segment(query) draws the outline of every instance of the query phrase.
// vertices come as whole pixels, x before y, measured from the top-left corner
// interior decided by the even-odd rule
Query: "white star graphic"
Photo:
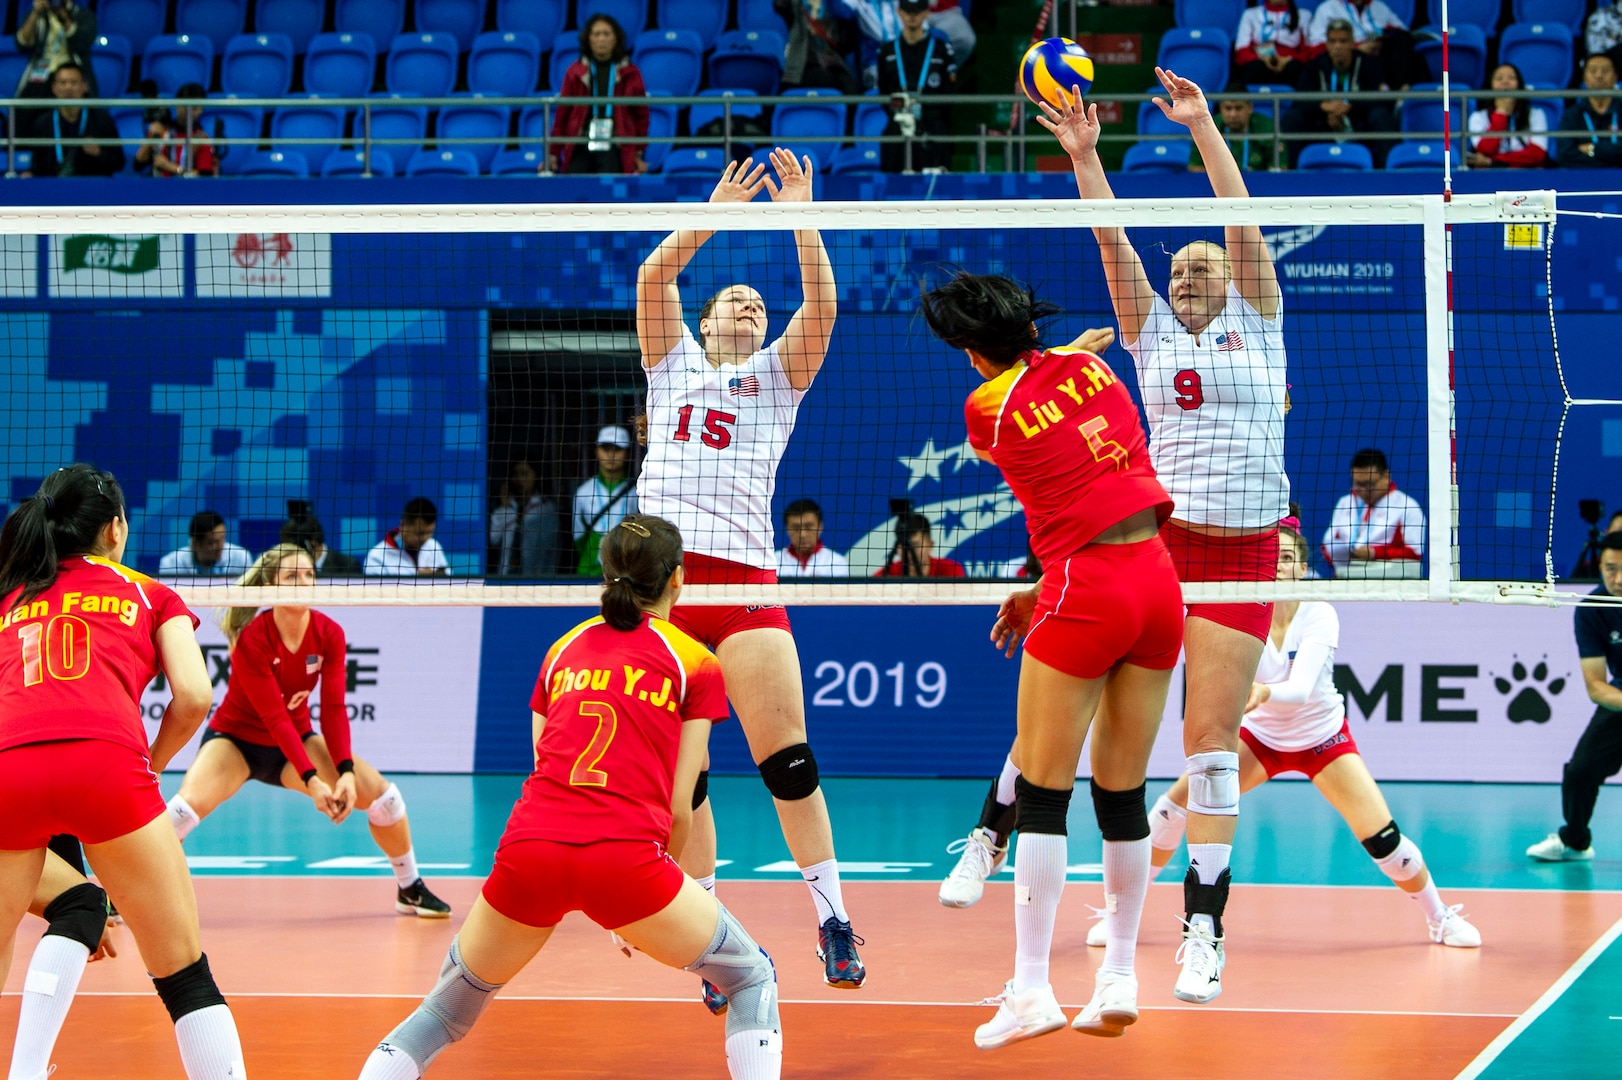
[[[978,464],[980,460],[966,439],[961,445],[937,449],[931,436],[918,456],[913,457],[903,456],[897,459],[910,473],[908,487],[909,492],[926,478],[940,483],[942,466],[950,462],[954,473],[960,471],[965,463],[972,462]]]

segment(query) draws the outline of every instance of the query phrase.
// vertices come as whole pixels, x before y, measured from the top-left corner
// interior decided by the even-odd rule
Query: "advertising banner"
[[[332,286],[332,258],[330,234],[199,234],[196,238],[196,294],[200,297],[244,297],[266,299],[331,296]]]
[[[179,298],[185,295],[185,268],[182,237],[173,234],[143,235],[80,234],[51,236],[49,259],[49,292],[52,297],[67,298],[109,297],[123,299],[150,298]]]

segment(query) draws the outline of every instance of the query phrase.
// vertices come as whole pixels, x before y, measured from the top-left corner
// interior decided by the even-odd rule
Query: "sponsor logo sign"
[[[51,236],[48,282],[52,297],[178,298],[185,294],[185,269],[181,236],[175,235],[130,235],[82,234]]]
[[[330,297],[333,266],[330,234],[242,233],[197,235],[196,240],[196,294],[200,297],[268,298],[303,297]]]

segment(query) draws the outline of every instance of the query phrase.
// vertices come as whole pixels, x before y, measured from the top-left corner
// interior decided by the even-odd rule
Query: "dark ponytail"
[[[37,493],[14,509],[0,529],[0,598],[22,587],[18,603],[26,603],[55,584],[59,562],[75,555],[92,551],[101,532],[111,520],[126,518],[123,494],[113,475],[86,464],[75,464],[52,472],[42,483]]]
[[[682,541],[677,527],[662,518],[649,515],[628,515],[621,523],[609,530],[601,542],[599,555],[605,579],[601,608],[602,616],[609,625],[620,631],[633,631],[642,621],[644,608],[663,597],[672,576],[682,561]]]
[[[972,350],[998,367],[1009,367],[1027,352],[1041,347],[1035,322],[1059,314],[1060,308],[1036,299],[1033,291],[1007,277],[959,272],[948,282],[922,295],[922,313],[930,331],[953,348]]]

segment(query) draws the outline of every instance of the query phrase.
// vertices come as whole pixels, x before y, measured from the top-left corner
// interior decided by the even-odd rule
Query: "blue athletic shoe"
[[[702,980],[701,1000],[705,1007],[715,1016],[725,1016],[729,1006],[729,1000],[727,996],[707,980]]]
[[[865,979],[865,968],[857,953],[856,946],[866,943],[863,939],[853,934],[850,923],[840,920],[834,915],[820,925],[817,955],[825,964],[825,982],[834,988],[858,989]]]

